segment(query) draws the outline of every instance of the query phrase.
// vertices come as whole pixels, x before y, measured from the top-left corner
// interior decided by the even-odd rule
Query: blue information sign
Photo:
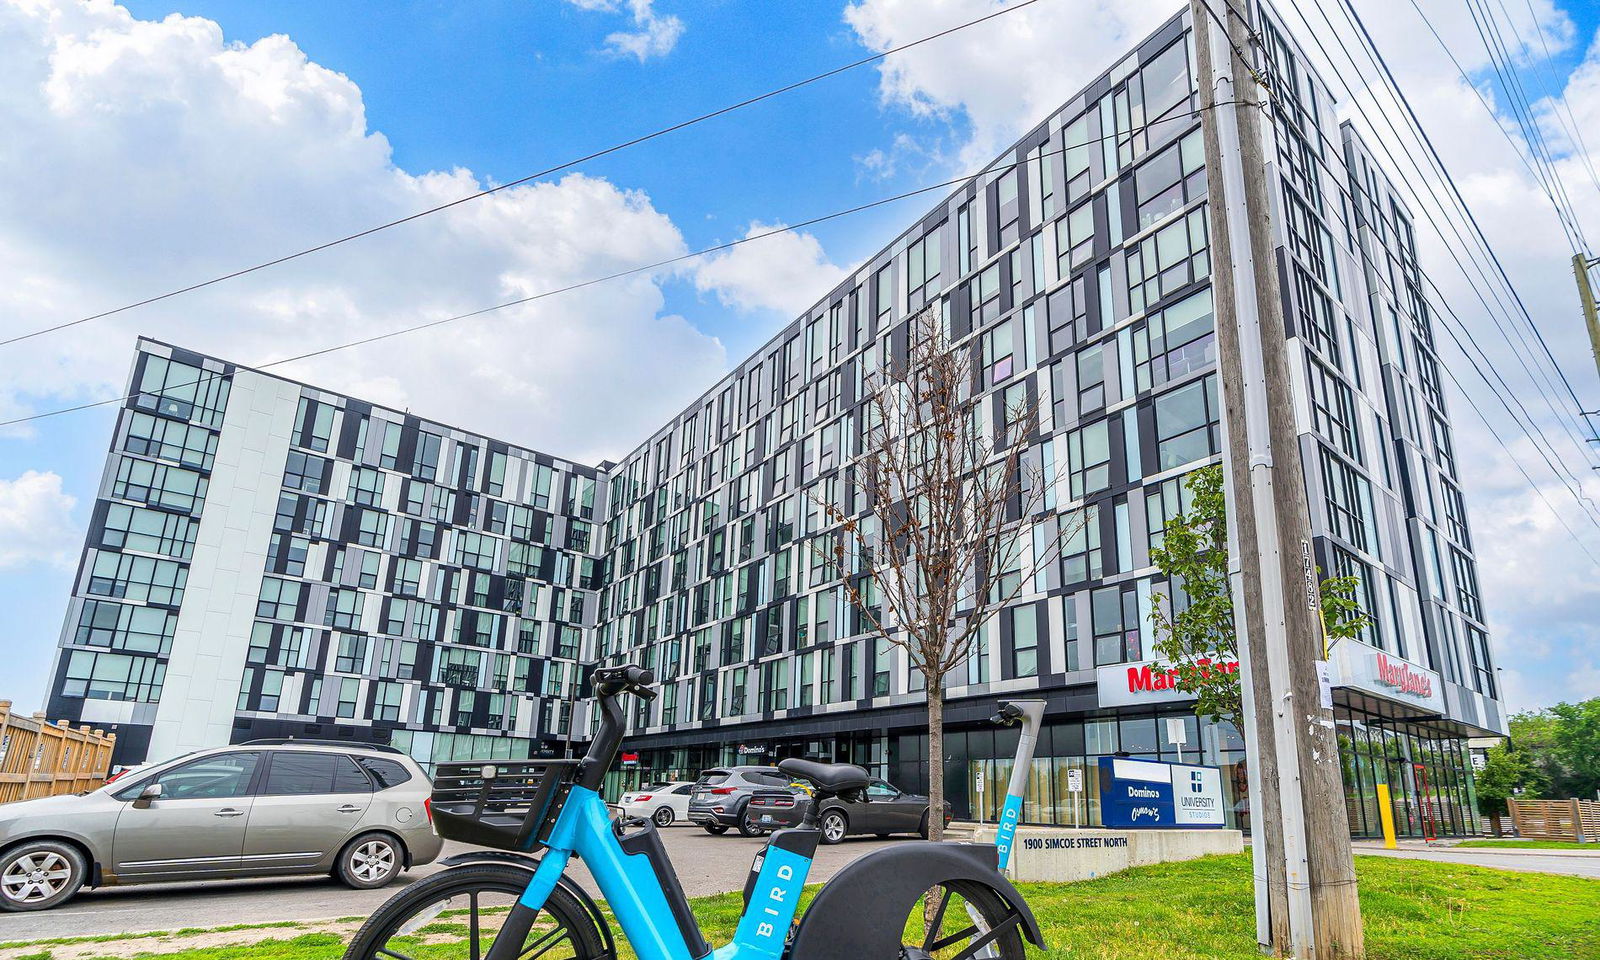
[[[1139,828],[1216,828],[1224,825],[1220,771],[1213,767],[1103,756],[1099,761],[1102,824],[1108,827]]]

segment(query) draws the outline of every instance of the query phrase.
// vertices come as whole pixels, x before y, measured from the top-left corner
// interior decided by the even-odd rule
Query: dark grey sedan
[[[830,798],[823,803],[820,816],[823,843],[836,845],[849,835],[875,835],[881,837],[899,833],[908,833],[928,837],[928,800],[926,796],[907,793],[882,780],[873,779],[861,794],[849,800]],[[748,809],[751,817],[760,828],[770,830],[798,825],[810,798],[785,791],[762,791],[751,798]],[[947,825],[951,818],[947,811],[945,819]]]

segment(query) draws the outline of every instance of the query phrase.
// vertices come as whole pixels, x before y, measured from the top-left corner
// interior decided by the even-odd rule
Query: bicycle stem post
[[[1021,820],[1022,809],[1038,735],[1046,705],[1044,700],[1015,700],[1002,704],[1002,716],[1011,719],[1019,719],[1023,722],[1005,803],[996,828],[996,846],[999,852],[999,866],[1002,871],[1007,867],[1014,842],[1016,829]]]

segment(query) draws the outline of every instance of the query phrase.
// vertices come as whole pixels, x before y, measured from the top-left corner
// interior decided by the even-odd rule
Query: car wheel
[[[675,817],[674,812],[670,806],[662,806],[656,810],[652,818],[657,827],[662,828],[670,826],[674,821]]]
[[[720,836],[727,832],[728,827],[720,824],[702,824],[703,828],[708,834]]]
[[[42,840],[22,844],[9,850],[0,859],[0,909],[11,911],[30,911],[50,909],[67,901],[77,893],[87,877],[87,864],[83,855],[76,847],[56,841]]]
[[[401,846],[392,836],[381,833],[368,833],[355,838],[341,853],[337,867],[337,875],[342,882],[355,889],[373,889],[385,886],[397,877],[403,867],[403,852]]]
[[[918,830],[920,837],[926,841],[929,837],[929,812],[925,811],[921,819]]]
[[[740,814],[738,828],[740,835],[749,838],[762,836],[767,832],[757,824],[754,814],[749,810],[747,805],[746,809]]]
[[[848,831],[848,820],[842,812],[836,809],[831,809],[824,812],[821,818],[820,825],[822,835],[821,839],[825,844],[832,845],[842,842]]]

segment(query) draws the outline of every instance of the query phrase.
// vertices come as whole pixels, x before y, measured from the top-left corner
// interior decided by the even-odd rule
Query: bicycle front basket
[[[435,829],[441,838],[506,850],[526,851],[547,840],[557,814],[575,776],[579,760],[484,760],[444,762],[437,764],[430,801]]]

